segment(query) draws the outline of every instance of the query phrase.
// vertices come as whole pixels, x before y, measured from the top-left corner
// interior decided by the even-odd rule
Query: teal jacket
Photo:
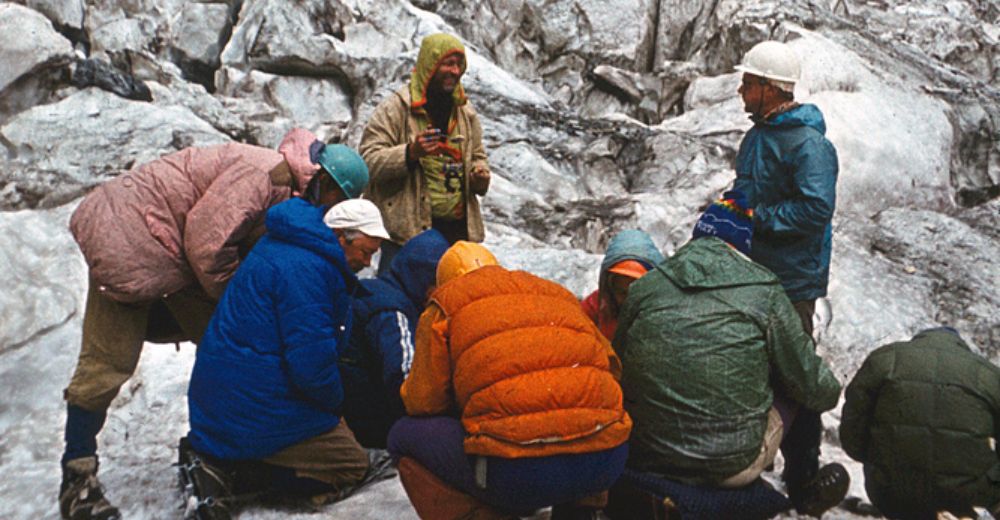
[[[627,411],[633,419],[629,465],[634,469],[659,473],[673,479],[694,484],[711,484],[745,469],[758,456],[773,395],[772,385],[778,385],[786,396],[812,410],[825,411],[837,405],[841,386],[822,359],[815,354],[813,340],[804,332],[800,320],[775,275],[714,237],[693,239],[670,258],[632,285],[620,316],[614,343],[623,364],[622,387]]]
[[[757,121],[741,142],[735,165],[737,176],[733,188],[746,194],[749,206],[754,209],[754,233],[751,258],[776,274],[792,302],[817,299],[827,294],[832,245],[832,230],[831,223],[836,201],[836,182],[839,170],[836,149],[824,136],[826,128],[822,113],[815,105],[804,104],[765,120]]]
[[[866,487],[874,504],[883,510],[904,512],[904,516],[913,516],[913,512],[976,506],[991,507],[1000,501],[1000,460],[993,446],[1000,426],[1000,369],[982,357],[973,353],[957,334],[940,329],[919,333],[910,341],[889,344],[873,351],[847,388],[840,429],[841,444],[848,454],[865,465]]]

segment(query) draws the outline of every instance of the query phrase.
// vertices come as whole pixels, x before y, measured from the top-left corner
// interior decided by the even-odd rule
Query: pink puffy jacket
[[[89,266],[91,281],[106,295],[123,302],[149,301],[177,291],[197,281],[214,299],[219,297],[239,263],[238,245],[255,227],[263,225],[265,213],[272,206],[293,196],[292,186],[273,183],[269,172],[286,160],[296,185],[303,190],[318,167],[309,160],[309,147],[317,138],[304,129],[293,129],[285,137],[277,151],[252,145],[230,143],[202,148],[188,148],[135,168],[101,185],[87,195],[71,217],[70,228]]]

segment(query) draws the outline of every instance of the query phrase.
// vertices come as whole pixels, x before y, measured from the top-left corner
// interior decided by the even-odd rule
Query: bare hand
[[[409,144],[409,154],[412,159],[417,160],[425,156],[432,155],[440,155],[442,144],[446,137],[439,129],[433,128],[428,128],[417,135],[413,142]]]
[[[481,196],[485,195],[489,187],[491,176],[490,172],[487,167],[481,164],[476,164],[470,173],[469,184],[471,191],[476,194]]]

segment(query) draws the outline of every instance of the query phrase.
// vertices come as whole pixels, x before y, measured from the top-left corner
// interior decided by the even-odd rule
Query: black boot
[[[803,499],[803,495],[806,484],[814,479],[819,469],[819,461],[822,430],[822,423],[820,414],[800,407],[780,447],[785,461],[782,477],[788,490],[788,496],[791,501],[801,513],[799,506]]]
[[[103,494],[103,489],[97,477],[98,462],[96,456],[88,456],[67,461],[63,466],[63,476],[59,495],[60,512],[63,519],[72,520],[119,520],[120,516],[118,509],[110,504]]]
[[[840,504],[844,499],[848,491],[850,483],[850,477],[846,469],[840,463],[834,463],[822,466],[815,476],[797,491],[797,497],[793,499],[790,493],[790,498],[799,513],[819,518],[828,510]]]
[[[178,461],[181,487],[188,499],[185,517],[200,520],[231,520],[230,506],[233,496],[233,475],[220,465],[196,452],[185,437],[180,440]]]

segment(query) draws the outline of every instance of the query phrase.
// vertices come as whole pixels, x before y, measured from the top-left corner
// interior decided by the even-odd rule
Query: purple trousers
[[[388,451],[397,460],[403,457],[412,457],[447,484],[495,508],[517,514],[526,515],[540,508],[570,502],[609,489],[623,472],[628,452],[627,443],[608,450],[590,453],[509,459],[499,457],[467,455],[463,447],[465,432],[459,419],[449,417],[405,417],[396,422],[389,434]]]

